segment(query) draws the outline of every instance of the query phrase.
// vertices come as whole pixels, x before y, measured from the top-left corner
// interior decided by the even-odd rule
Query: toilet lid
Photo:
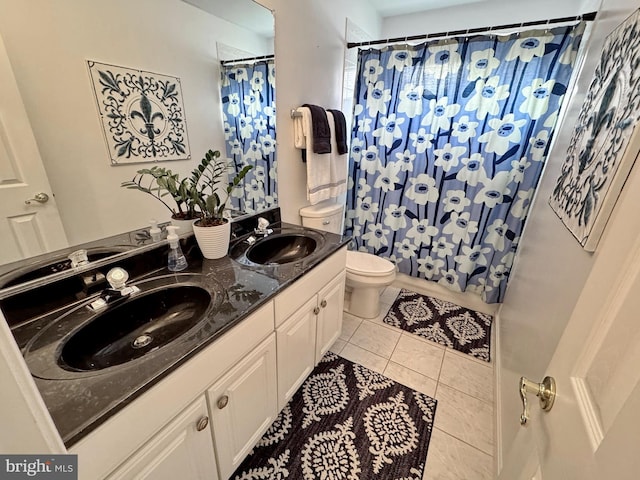
[[[347,254],[346,267],[347,271],[357,274],[373,276],[380,276],[387,275],[395,271],[395,265],[391,262],[383,258],[364,252],[348,251]]]

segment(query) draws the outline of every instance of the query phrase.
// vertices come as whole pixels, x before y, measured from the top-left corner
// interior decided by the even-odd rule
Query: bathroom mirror
[[[0,0],[0,36],[27,115],[50,187],[51,201],[41,205],[33,202],[20,213],[45,212],[49,206],[56,208],[70,247],[87,243],[148,227],[150,219],[155,218],[161,223],[169,220],[170,212],[158,202],[142,193],[121,188],[120,183],[132,179],[138,169],[162,166],[186,177],[210,148],[225,152],[225,135],[220,88],[220,68],[217,47],[219,42],[255,56],[273,54],[273,14],[253,0],[135,0],[113,0],[107,4],[94,0],[79,3],[72,0]],[[90,80],[88,60],[177,77],[181,83],[191,158],[185,160],[112,166]],[[35,248],[23,255],[26,260],[50,249],[46,231],[37,231],[34,235],[45,239],[42,251]],[[0,264],[6,266],[22,259],[0,257]],[[0,127],[0,137],[11,146],[13,139],[3,137],[4,133]],[[0,170],[0,185],[5,178]]]

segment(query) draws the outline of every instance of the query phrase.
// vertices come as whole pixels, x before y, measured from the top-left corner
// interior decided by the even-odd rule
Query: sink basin
[[[166,345],[189,330],[201,320],[212,302],[211,294],[203,288],[192,285],[174,285],[142,293],[111,306],[69,337],[61,348],[58,363],[61,368],[72,371],[96,371],[128,362]]]
[[[302,234],[276,234],[260,240],[253,245],[247,250],[246,255],[247,259],[252,262],[258,264],[283,264],[300,260],[312,254],[318,246],[318,242],[310,236]]]

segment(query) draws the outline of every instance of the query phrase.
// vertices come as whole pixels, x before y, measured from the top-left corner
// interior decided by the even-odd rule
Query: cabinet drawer
[[[318,265],[275,298],[275,312],[276,328],[280,325],[291,315],[298,310],[325,285],[345,269],[346,263],[346,246]]]

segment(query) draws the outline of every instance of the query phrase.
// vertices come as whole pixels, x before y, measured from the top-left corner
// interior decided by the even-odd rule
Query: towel
[[[347,139],[347,130],[345,117],[343,113],[339,110],[333,109],[326,110],[331,113],[333,117],[335,126],[334,130],[335,134],[334,136],[337,144],[338,154],[345,154],[348,152]]]
[[[313,134],[311,110],[306,107],[299,107],[296,111],[302,115],[294,118],[294,141],[295,147],[306,153],[307,187],[307,197],[310,203],[313,205],[323,200],[329,199],[331,195],[331,179],[330,154],[318,154],[314,152],[312,147],[314,140]]]
[[[313,134],[313,152],[317,154],[331,153],[331,132],[329,126],[325,109],[316,105],[304,104],[303,106],[310,109],[312,122]]]
[[[346,154],[346,145],[343,153],[339,147],[338,138],[339,121],[336,114],[328,115],[332,141],[332,151],[329,155],[330,181],[329,194],[331,198],[336,197],[346,192],[347,188],[348,158]],[[341,120],[344,122],[344,115]]]

